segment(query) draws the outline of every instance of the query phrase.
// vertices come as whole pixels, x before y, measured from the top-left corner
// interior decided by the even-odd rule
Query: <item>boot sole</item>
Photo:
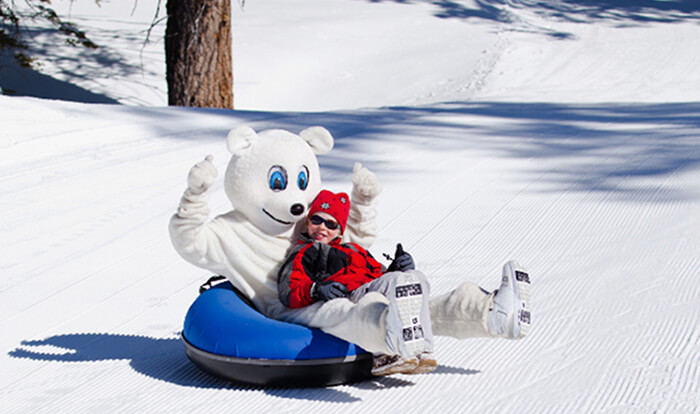
[[[437,368],[438,364],[436,359],[432,358],[418,358],[420,364],[411,372],[408,374],[423,374],[428,373],[433,371]]]
[[[514,291],[515,300],[514,301],[513,324],[519,326],[518,334],[514,338],[523,338],[528,334],[531,326],[531,289],[529,273],[515,261],[511,261],[506,264],[506,271],[504,277],[510,278]]]
[[[397,279],[395,295],[398,313],[402,328],[402,338],[408,355],[416,355],[424,351],[425,347],[424,338],[424,333],[420,319],[420,315],[423,299],[422,287],[418,278],[410,273],[402,273]]]
[[[401,359],[391,364],[384,365],[380,367],[373,367],[370,373],[374,376],[384,376],[396,374],[404,374],[413,373],[419,366],[419,362],[417,358],[414,357],[409,359]]]

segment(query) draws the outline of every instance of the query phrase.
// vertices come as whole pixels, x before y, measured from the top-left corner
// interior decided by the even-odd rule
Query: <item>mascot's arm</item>
[[[217,233],[212,227],[213,223],[207,223],[210,213],[207,203],[208,199],[207,192],[215,180],[217,172],[212,162],[212,156],[207,156],[205,160],[198,163],[191,169],[188,178],[188,187],[181,198],[177,213],[171,217],[169,228],[172,243],[180,255],[188,261],[196,265],[205,266],[215,263],[221,263],[223,254],[220,250]]]
[[[381,192],[381,185],[375,174],[357,162],[353,169],[353,186],[351,196],[351,207],[345,233],[342,241],[355,243],[366,249],[370,247],[376,238],[377,233],[375,200],[377,195]]]

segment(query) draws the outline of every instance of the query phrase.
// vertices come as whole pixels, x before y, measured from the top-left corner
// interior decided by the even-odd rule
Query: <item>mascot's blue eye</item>
[[[298,179],[298,186],[301,190],[305,190],[307,188],[308,184],[308,170],[305,166],[303,170],[299,172]]]
[[[280,191],[286,189],[287,185],[287,172],[283,167],[279,166],[273,166],[268,173],[268,181],[270,189],[274,191]]]

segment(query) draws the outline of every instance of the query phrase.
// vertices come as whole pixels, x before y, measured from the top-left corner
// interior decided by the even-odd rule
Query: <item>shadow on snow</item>
[[[285,388],[263,388],[236,384],[213,377],[199,370],[186,356],[182,342],[179,338],[158,338],[136,335],[124,335],[104,333],[83,333],[58,335],[40,340],[23,341],[20,346],[8,353],[11,357],[39,361],[76,362],[96,362],[114,360],[130,360],[130,365],[135,371],[148,377],[186,387],[240,390],[259,390],[271,395],[286,398],[317,401],[330,401],[340,403],[361,401],[339,387],[301,389]],[[411,386],[415,383],[396,377],[383,377],[349,386],[368,390]],[[435,372],[444,374],[473,375],[479,371],[450,367],[441,367]],[[46,347],[58,348],[63,352],[45,352]]]
[[[118,104],[118,101],[105,95],[95,93],[69,82],[59,80],[50,76],[28,68],[23,68],[16,64],[13,58],[6,58],[7,54],[0,53],[0,85],[5,95],[31,97],[47,99],[52,99],[76,102],[89,103]]]
[[[314,124],[326,127],[335,138],[335,150],[318,157],[325,176],[350,177],[355,161],[363,162],[385,179],[398,178],[415,169],[415,165],[392,159],[392,146],[451,155],[456,151],[478,151],[486,154],[495,153],[508,158],[549,161],[545,170],[530,169],[527,174],[545,175],[550,193],[559,191],[589,193],[635,202],[672,202],[697,199],[700,195],[692,189],[676,187],[673,178],[700,168],[700,103],[622,103],[598,104],[522,103],[466,101],[419,107],[397,107],[349,111],[307,113],[250,111],[191,108],[153,108],[117,106],[116,110],[138,118],[145,117],[144,124],[152,126],[154,135],[164,139],[221,141],[222,156],[228,156],[224,140],[229,129],[245,123],[256,129],[283,128],[296,133]],[[203,116],[216,118],[211,127],[203,131],[200,123],[194,122],[190,130],[188,119],[196,120]],[[172,130],[170,119],[177,119],[177,131]],[[193,163],[207,154],[192,154]]]
[[[500,23],[515,24],[521,30],[536,32],[554,39],[565,40],[573,38],[571,33],[556,31],[530,24],[517,17],[512,10],[518,9],[532,12],[546,19],[580,23],[593,23],[603,21],[611,22],[620,25],[641,25],[647,23],[675,23],[687,20],[700,20],[700,2],[693,0],[662,1],[658,0],[476,0],[468,4],[451,0],[367,0],[371,3],[394,2],[408,5],[420,3],[431,4],[435,10],[433,14],[436,18],[470,20],[478,19]]]
[[[296,131],[310,125],[325,125],[336,138],[336,146],[345,149],[319,157],[322,168],[349,175],[354,161],[369,157],[377,143],[409,145],[420,151],[453,151],[474,149],[502,153],[513,158],[556,161],[557,168],[546,173],[553,192],[561,190],[609,195],[625,200],[648,202],[667,202],[694,198],[699,195],[673,186],[667,179],[673,175],[700,168],[700,103],[644,104],[569,104],[478,102],[455,102],[425,107],[398,107],[364,112],[308,114],[276,118],[274,126]],[[403,173],[396,168],[400,161],[383,170],[382,165],[372,165],[373,169],[388,176]],[[654,184],[639,183],[639,178],[655,178]],[[569,163],[567,159],[576,159],[577,163]]]
[[[507,7],[526,9],[547,17],[551,17],[569,21],[584,23],[604,20],[629,23],[664,22],[671,23],[691,19],[700,19],[700,3],[694,0],[661,1],[657,0],[476,0],[468,5],[458,1],[448,0],[367,0],[372,3],[392,2],[406,4],[427,3],[432,5],[437,10],[433,13],[436,17],[448,19],[480,19],[506,23],[511,22],[511,16],[507,11]]]
[[[193,108],[114,106],[113,111],[149,128],[156,139],[220,142],[221,151],[217,159],[227,159],[225,139],[229,129],[246,123],[257,130],[281,128],[297,133],[310,126],[319,125],[326,127],[335,138],[334,150],[319,157],[325,180],[344,179],[351,176],[354,162],[361,161],[388,182],[414,172],[417,165],[392,158],[394,146],[412,151],[452,155],[457,151],[477,151],[486,155],[493,153],[500,157],[550,162],[542,164],[542,170],[532,168],[525,173],[544,177],[549,192],[571,192],[588,193],[635,202],[672,202],[698,199],[700,195],[696,190],[675,186],[674,177],[700,169],[700,103],[622,103],[598,104],[519,103],[476,101],[463,101],[420,107],[400,107],[330,112],[272,112]],[[90,112],[91,108],[77,106],[73,112]],[[208,154],[192,154],[192,164]],[[207,120],[207,127],[202,127],[202,120]]]
[[[53,41],[62,37],[58,30],[29,27],[24,27],[22,33],[23,40],[29,45],[28,54],[40,62],[36,70],[19,66],[10,51],[0,51],[0,85],[5,95],[23,96],[88,103],[104,103],[117,104],[118,100],[103,94],[95,93],[74,84],[77,81],[83,81],[108,77],[119,78],[141,73],[145,69],[141,66],[127,63],[122,53],[108,44],[101,44],[95,49],[80,46],[70,47],[70,55],[62,54]],[[56,62],[63,81],[41,72],[41,60]],[[109,32],[104,30],[107,39],[121,37],[140,38],[140,33]]]

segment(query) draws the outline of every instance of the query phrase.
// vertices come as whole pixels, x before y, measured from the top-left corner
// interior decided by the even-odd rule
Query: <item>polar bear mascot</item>
[[[309,206],[321,188],[320,171],[316,156],[330,151],[333,146],[333,137],[324,127],[312,127],[295,134],[278,128],[257,132],[244,125],[229,132],[226,143],[232,155],[224,176],[225,192],[233,206],[232,210],[210,220],[207,194],[217,175],[211,156],[196,164],[189,173],[188,186],[181,199],[177,212],[172,218],[169,226],[172,243],[182,257],[195,265],[224,276],[264,314],[269,317],[314,327],[360,346],[373,353],[395,354],[397,350],[388,338],[387,316],[392,310],[386,296],[372,291],[356,303],[344,298],[318,303],[299,309],[288,309],[279,302],[277,286],[278,271],[296,240]],[[504,331],[503,327],[514,323],[501,317],[500,327],[493,328],[495,297],[471,283],[465,283],[453,291],[430,300],[430,311],[434,334],[462,338],[481,336],[522,337],[523,332]],[[353,170],[350,214],[342,239],[369,248],[376,236],[374,200],[382,188],[376,176],[357,163]],[[503,314],[512,319],[512,308]]]

